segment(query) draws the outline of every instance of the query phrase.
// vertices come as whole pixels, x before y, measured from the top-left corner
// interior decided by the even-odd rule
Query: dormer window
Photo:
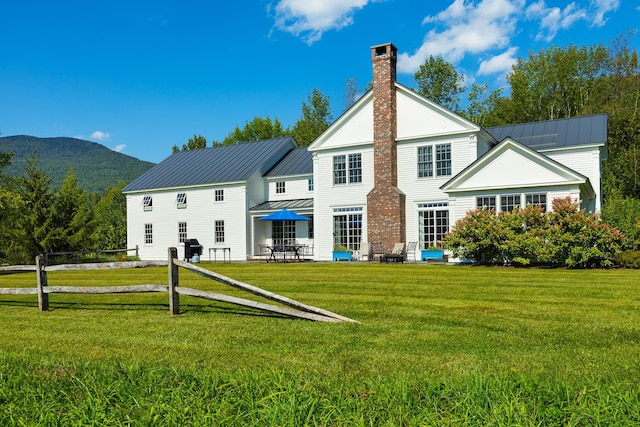
[[[176,202],[177,206],[179,209],[186,208],[187,204],[187,200],[186,193],[178,193],[176,198]]]
[[[148,195],[143,197],[143,203],[142,203],[144,212],[145,211],[151,211],[153,206],[153,203],[152,196]]]

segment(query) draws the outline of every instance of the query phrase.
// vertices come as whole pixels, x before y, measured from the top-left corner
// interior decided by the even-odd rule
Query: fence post
[[[137,259],[139,256],[139,248],[137,244],[136,246],[135,251],[135,255]]]
[[[180,311],[179,304],[179,295],[176,290],[179,285],[178,266],[173,262],[177,257],[177,248],[172,247],[168,249],[168,280],[169,288],[168,286],[169,300],[169,307],[171,315],[178,315]]]
[[[48,293],[44,293],[44,287],[48,285],[46,270],[45,271],[46,263],[42,254],[36,257],[36,265],[38,300],[39,311],[47,311],[49,307]]]

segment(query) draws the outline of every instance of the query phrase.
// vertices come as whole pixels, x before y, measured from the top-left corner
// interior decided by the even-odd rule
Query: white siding
[[[184,250],[178,239],[178,222],[187,222],[187,238],[196,238],[203,247],[203,259],[207,259],[211,247],[230,247],[233,259],[246,259],[246,219],[247,213],[245,185],[218,186],[224,190],[224,202],[214,202],[214,187],[194,189],[159,191],[152,193],[127,195],[128,229],[128,247],[139,246],[140,258],[144,260],[166,259],[168,247],[178,247],[179,256],[183,256]],[[223,220],[225,224],[225,243],[214,243],[214,225],[216,220]],[[144,232],[145,224],[153,224],[153,243],[149,245],[144,244]],[[153,199],[153,209],[145,212],[142,206],[142,200],[145,195],[151,195]],[[175,202],[177,194],[182,192],[187,194],[186,208],[178,208]]]
[[[601,210],[602,195],[600,178],[601,174],[601,166],[600,151],[598,147],[590,147],[582,148],[573,146],[570,150],[542,152],[550,158],[560,163],[589,178],[596,195],[593,205],[592,207],[584,206],[597,213]]]
[[[471,162],[475,160],[474,156],[476,152],[475,136],[469,136],[457,135],[449,138],[443,137],[425,139],[410,143],[403,143],[398,145],[398,180],[399,188],[406,194],[406,242],[418,241],[419,234],[418,213],[417,207],[418,203],[448,202],[448,195],[440,190],[441,186],[462,170]],[[451,143],[452,175],[447,176],[422,178],[418,177],[417,155],[418,147],[429,145],[446,144]],[[453,214],[450,209],[450,219]]]
[[[366,221],[366,205],[367,195],[373,187],[373,148],[369,146],[360,146],[349,150],[331,151],[321,151],[314,155],[314,196],[315,246],[314,251],[316,260],[330,260],[333,247],[333,209],[343,207],[363,207],[363,237],[367,234]],[[338,185],[333,185],[333,156],[353,153],[362,153],[362,183]]]
[[[312,178],[312,175],[305,176],[269,178],[267,182],[268,192],[267,200],[274,201],[288,200],[307,199],[313,197],[313,191],[309,191],[308,186],[308,180]],[[277,193],[276,187],[278,182],[285,182],[285,193]]]

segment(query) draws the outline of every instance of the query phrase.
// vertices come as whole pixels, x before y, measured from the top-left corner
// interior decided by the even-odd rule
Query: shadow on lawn
[[[148,312],[152,311],[165,312],[168,314],[169,307],[167,304],[155,303],[124,303],[110,304],[99,302],[55,302],[49,301],[49,311],[64,310],[89,311],[111,311],[115,312],[132,311]],[[188,304],[180,303],[180,315],[184,315],[191,312],[198,313],[224,314],[246,316],[262,318],[292,319],[287,316],[236,307],[229,307],[214,305],[208,305]],[[38,308],[38,301],[1,300],[0,306],[13,307],[13,306]]]

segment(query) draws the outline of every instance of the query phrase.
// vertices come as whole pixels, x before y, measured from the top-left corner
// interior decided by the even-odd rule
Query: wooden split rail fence
[[[329,311],[314,307],[216,273],[178,259],[176,248],[168,248],[168,261],[139,261],[81,264],[70,264],[46,266],[42,255],[36,257],[36,266],[28,265],[0,267],[0,271],[36,271],[37,288],[0,288],[0,294],[27,295],[37,295],[39,309],[46,312],[49,308],[49,295],[58,293],[89,294],[136,293],[153,292],[166,292],[169,296],[169,310],[171,315],[178,315],[180,311],[180,294],[184,295],[249,307],[254,309],[276,313],[289,317],[326,322],[356,322],[356,321]],[[141,268],[141,267],[168,266],[168,285],[146,284],[123,286],[78,287],[74,286],[48,286],[47,271],[70,271]],[[183,287],[179,285],[179,267],[183,268],[205,277],[240,290],[280,303],[286,307],[274,305],[222,294]]]

